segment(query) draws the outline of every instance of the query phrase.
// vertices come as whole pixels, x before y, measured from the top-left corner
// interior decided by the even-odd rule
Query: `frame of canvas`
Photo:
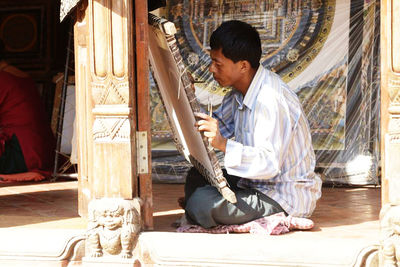
[[[223,197],[232,203],[236,203],[236,198],[234,193],[230,190],[228,182],[223,176],[222,171],[215,153],[205,137],[194,126],[196,121],[195,112],[201,112],[200,106],[195,97],[193,83],[189,74],[184,67],[182,58],[174,36],[175,30],[174,24],[150,14],[149,19],[150,28],[149,31],[149,55],[150,61],[153,71],[153,75],[157,83],[164,106],[166,110],[178,149],[199,171],[212,185],[216,187]]]

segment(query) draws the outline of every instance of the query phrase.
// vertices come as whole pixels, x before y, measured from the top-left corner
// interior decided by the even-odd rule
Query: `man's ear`
[[[245,60],[241,60],[240,63],[240,71],[243,73],[247,72],[251,69],[251,65],[249,61]]]

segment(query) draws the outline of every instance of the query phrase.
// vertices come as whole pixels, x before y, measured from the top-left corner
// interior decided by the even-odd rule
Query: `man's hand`
[[[227,140],[220,133],[218,125],[218,120],[211,117],[203,113],[195,113],[194,115],[199,118],[201,119],[197,121],[196,120],[195,127],[197,127],[198,131],[203,132],[204,136],[208,138],[209,143],[215,148],[219,149],[225,153]]]

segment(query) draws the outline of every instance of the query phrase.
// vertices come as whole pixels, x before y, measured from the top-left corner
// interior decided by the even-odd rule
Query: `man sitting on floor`
[[[49,175],[53,164],[55,143],[55,139],[51,130],[50,125],[44,111],[43,105],[36,87],[33,81],[27,74],[8,64],[2,58],[2,53],[0,53],[0,174],[10,174],[26,172],[38,172],[45,175]]]
[[[308,123],[297,96],[278,76],[260,65],[261,53],[261,43],[257,30],[250,25],[240,21],[229,21],[223,23],[211,36],[210,43],[211,49],[210,54],[212,62],[209,69],[216,81],[223,87],[232,87],[232,91],[225,96],[219,109],[214,112],[212,117],[202,113],[197,115],[200,119],[196,124],[199,131],[203,132],[213,147],[224,152],[224,162],[225,166],[224,175],[227,179],[238,200],[236,204],[229,203],[219,193],[215,187],[210,186],[197,170],[191,169],[187,176],[185,187],[185,210],[189,221],[207,228],[222,225],[242,224],[263,217],[281,212],[298,217],[308,217],[312,214],[321,195],[321,179],[314,173],[315,159]]]

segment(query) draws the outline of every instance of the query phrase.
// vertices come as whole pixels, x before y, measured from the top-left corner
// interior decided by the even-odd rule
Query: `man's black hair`
[[[259,35],[256,29],[249,24],[238,20],[233,20],[222,23],[212,34],[210,40],[210,46],[213,51],[222,48],[222,52],[225,57],[230,59],[235,63],[241,60],[247,60],[253,68],[258,68],[261,56],[261,43]]]

